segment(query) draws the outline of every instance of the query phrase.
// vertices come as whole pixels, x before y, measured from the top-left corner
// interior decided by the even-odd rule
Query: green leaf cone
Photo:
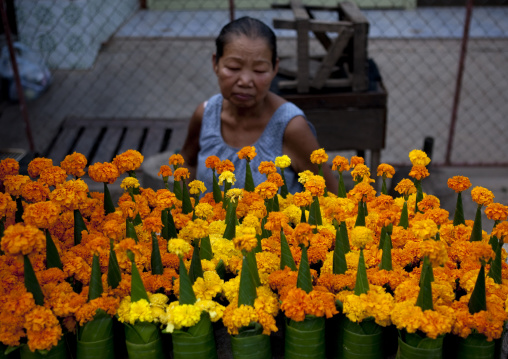
[[[502,284],[502,243],[498,243],[495,250],[495,256],[494,260],[491,261],[488,276],[492,278],[496,284]]]
[[[347,264],[345,254],[343,239],[341,233],[341,224],[346,222],[342,222],[336,230],[336,235],[334,251],[333,256],[333,274],[344,274],[347,270]],[[349,248],[349,240],[347,244]],[[346,236],[347,234],[347,227],[346,229]]]
[[[478,312],[487,310],[486,299],[485,276],[485,271],[483,263],[482,263],[475,285],[468,304],[469,312],[472,314],[478,313]]]
[[[82,231],[84,230],[88,232],[86,225],[82,216],[78,208],[73,211],[74,217],[74,245],[77,245],[81,243],[82,235]]]
[[[491,246],[494,252],[496,252],[497,248],[500,243],[499,244],[499,240],[496,236],[492,235],[491,236],[489,240],[489,243]],[[501,244],[502,246],[502,243]]]
[[[92,264],[90,283],[89,288],[88,301],[99,298],[103,294],[102,276],[99,258],[97,254],[94,254]]]
[[[126,237],[134,239],[137,244],[138,242],[138,238],[135,229],[134,224],[131,219],[127,218],[126,221]]]
[[[293,257],[288,243],[285,235],[283,231],[281,229],[281,254],[280,269],[282,269],[283,270],[286,266],[290,268],[293,272],[297,270],[296,264]]]
[[[462,196],[462,192],[457,193],[457,198],[455,210],[453,221],[453,225],[456,226],[461,224],[465,225],[465,220],[463,207]]]
[[[247,253],[246,257],[250,267],[250,272],[253,278],[254,283],[256,287],[262,286],[261,285],[261,281],[259,275],[256,258],[255,252],[253,251],[252,251]]]
[[[196,297],[192,287],[192,283],[188,274],[182,258],[180,258],[179,268],[180,282],[180,294],[179,301],[180,305],[183,304],[188,304],[193,305],[196,301]]]
[[[43,306],[44,304],[44,296],[41,288],[29,258],[28,255],[23,255],[24,263],[24,281],[25,287],[28,292],[32,293],[35,301],[35,304]]]
[[[236,207],[237,207],[236,203],[230,202],[228,206],[227,207],[225,223],[226,221],[226,228],[224,234],[224,238],[231,240],[236,236],[236,225],[237,221],[236,214]]]
[[[261,236],[262,240],[264,238],[269,238],[271,235],[271,231],[265,229],[265,225],[267,221],[267,217],[264,217],[261,222],[261,228],[262,232]]]
[[[130,255],[129,257],[132,263],[131,268],[132,268],[131,291],[131,302],[136,302],[142,299],[149,301],[147,293],[143,283],[139,272],[134,259],[134,254],[129,251]]]
[[[358,212],[355,224],[355,227],[360,226],[364,226],[366,225],[365,218],[366,217],[365,212],[365,208],[364,204],[362,200],[361,199],[358,203]]]
[[[284,358],[287,359],[326,359],[325,330],[325,317],[308,317],[299,322],[291,320],[286,322],[285,333]]]
[[[140,215],[139,212],[138,212],[135,217],[133,221],[134,226],[136,226],[142,224],[142,220]]]
[[[191,213],[193,210],[192,204],[188,187],[184,180],[183,182],[182,180],[182,213],[185,214]]]
[[[301,207],[301,223],[307,223],[307,220],[305,212],[306,212],[307,208],[305,207]]]
[[[387,195],[388,193],[386,182],[386,179],[384,175],[382,178],[382,185],[381,192],[382,194]]]
[[[304,290],[308,293],[312,291],[313,288],[310,270],[310,266],[308,261],[307,248],[304,246],[302,246],[302,251],[300,264],[298,272],[297,281],[297,287]]]
[[[363,249],[360,249],[360,253],[357,272],[354,294],[359,296],[361,294],[366,294],[369,290],[369,286],[365,262],[363,251]]]
[[[115,208],[114,204],[112,200],[111,194],[109,190],[108,185],[105,181],[104,184],[104,208],[106,215],[115,212]]]
[[[213,253],[209,236],[207,236],[201,239],[200,252],[200,256],[202,259],[211,260],[213,257]]]
[[[213,193],[213,197],[215,202],[218,203],[222,202],[222,195],[220,187],[218,183],[218,180],[214,169],[213,171],[213,185],[212,183],[213,189],[212,187]]]
[[[478,205],[473,225],[473,227],[470,239],[471,242],[476,241],[481,241],[482,239],[482,222],[481,211],[482,205]]]
[[[420,289],[416,304],[418,306],[423,310],[421,311],[429,310],[433,310],[432,285],[431,285],[433,277],[432,269],[432,265],[428,259],[423,262],[420,280]]]
[[[226,270],[224,261],[221,259],[220,259],[216,266],[215,270],[219,276],[220,278],[224,280],[226,277]]]
[[[200,251],[199,246],[199,239],[193,241],[193,248],[194,248],[190,266],[189,271],[189,277],[192,284],[196,281],[197,278],[202,277],[203,277],[203,271],[201,263]]]
[[[417,333],[408,333],[404,330],[401,330],[398,339],[399,346],[397,355],[397,359],[422,359],[433,358],[438,359],[443,358],[443,342],[444,336],[439,336],[435,339],[424,336],[423,337]]]
[[[341,242],[343,247],[344,253],[346,254],[351,250],[349,240],[346,222],[345,221],[341,221],[339,229],[340,239]]]
[[[177,238],[177,235],[176,228],[172,214],[170,209],[164,209],[161,213],[161,218],[163,225],[162,233],[161,233],[163,238],[167,240],[171,239],[172,238]]]
[[[76,357],[78,359],[115,359],[113,333],[113,320],[103,309],[98,309],[93,319],[82,326],[78,326]]]
[[[270,210],[276,212],[280,211],[280,208],[278,196],[277,194],[273,197],[272,202],[272,210]]]
[[[63,269],[63,265],[61,261],[60,256],[49,231],[50,230],[45,229],[46,241],[46,266],[48,269],[51,268],[56,268]]]
[[[242,328],[240,334],[230,337],[233,357],[234,358],[264,359],[272,359],[272,354],[270,336],[262,334],[262,326],[258,323],[253,322],[249,327]]]
[[[392,258],[391,254],[392,244],[390,235],[387,232],[384,237],[382,252],[382,257],[380,265],[380,269],[390,271],[393,269],[392,264]]]
[[[339,171],[338,192],[338,197],[342,198],[346,198],[347,194],[346,195],[346,190],[343,177],[342,172]]]
[[[287,182],[285,177],[284,170],[285,169],[281,168],[281,176],[283,180],[283,184],[284,183],[281,188],[280,191],[281,196],[285,199],[289,193],[287,185]]]
[[[174,180],[173,187],[173,192],[178,200],[182,201],[183,200],[182,195],[182,190],[181,181]]]
[[[132,325],[124,322],[125,338],[125,343],[127,347],[128,358],[137,358],[141,359],[145,358],[156,359],[163,359],[165,358],[162,345],[160,330],[156,323],[139,321]]]
[[[248,260],[245,255],[243,258],[242,268],[240,276],[240,281],[238,297],[238,306],[245,305],[254,306],[254,302],[257,296],[256,290],[256,286],[254,282],[254,277],[251,271],[251,267]]]
[[[162,275],[164,269],[160,252],[160,248],[159,248],[157,236],[156,234],[152,232],[152,243],[151,264],[151,273],[155,275]]]
[[[244,188],[246,191],[253,192],[255,187],[254,184],[252,172],[250,165],[250,161],[248,159],[246,165],[245,182],[245,186]]]
[[[317,225],[322,225],[322,220],[318,196],[314,196],[313,201],[310,206],[309,217],[308,222],[309,224],[319,226]]]
[[[398,225],[406,229],[408,228],[409,224],[408,214],[407,201],[405,201],[402,209],[401,214],[400,220]]]
[[[417,192],[416,190],[416,193],[415,207],[414,211],[415,213],[419,212],[418,205],[418,204],[423,198],[423,192],[421,184],[421,180],[416,180],[414,181]]]
[[[214,337],[213,327],[208,314],[203,312],[200,321],[186,331],[182,330],[176,330],[172,333],[173,353],[173,359],[217,359],[217,352]]]
[[[117,288],[120,283],[121,279],[121,273],[119,265],[116,254],[115,250],[114,252],[112,241],[110,247],[110,253],[109,257],[108,268],[107,281],[109,286],[114,289]]]

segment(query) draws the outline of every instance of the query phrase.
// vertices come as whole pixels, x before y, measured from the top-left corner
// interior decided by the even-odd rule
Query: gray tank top
[[[234,164],[236,181],[233,187],[244,188],[245,180],[246,160],[239,160],[237,153],[241,148],[234,148],[225,143],[221,134],[221,117],[223,98],[220,93],[210,98],[206,104],[203,116],[199,141],[200,149],[198,156],[197,179],[204,182],[208,192],[212,191],[212,170],[205,167],[205,160],[213,154],[221,160],[229,159]],[[263,161],[270,161],[274,162],[276,157],[282,156],[283,138],[286,127],[290,120],[297,116],[305,116],[302,110],[290,102],[286,102],[276,110],[259,139],[253,145],[256,150],[257,155],[250,163],[255,187],[266,180],[266,175],[259,173],[258,166]],[[298,181],[298,176],[289,166],[284,172],[289,192],[293,193],[302,191],[303,187]],[[307,121],[314,135],[315,130],[312,124]]]

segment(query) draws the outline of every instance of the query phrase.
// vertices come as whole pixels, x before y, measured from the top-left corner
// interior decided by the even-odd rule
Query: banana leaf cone
[[[367,359],[383,359],[383,328],[376,323],[373,318],[368,318],[359,323],[353,322],[346,317],[343,324],[343,346],[341,358],[346,359],[364,358]]]
[[[308,260],[307,247],[301,246],[302,250],[301,259],[297,277],[297,287],[304,290],[307,294],[313,290],[312,281],[309,262]]]
[[[432,288],[431,284],[434,279],[432,266],[427,256],[424,259],[420,276],[420,289],[419,294],[417,298],[416,305],[420,307],[422,311],[434,309],[433,303],[432,292]]]
[[[200,252],[200,256],[202,259],[211,260],[213,257],[213,253],[210,238],[211,237],[207,236],[201,239]]]
[[[122,278],[121,277],[121,272],[117,258],[116,253],[114,250],[113,243],[114,242],[110,241],[110,252],[108,264],[107,282],[108,284],[111,288],[116,289],[120,283]]]
[[[178,200],[182,201],[182,190],[181,181],[174,180],[173,187],[173,192]]]
[[[35,304],[43,306],[44,304],[44,296],[40,285],[36,276],[32,265],[28,256],[29,255],[23,255],[24,265],[24,282],[26,290],[32,294],[35,301]]]
[[[192,204],[188,187],[185,181],[182,180],[182,213],[185,214],[191,213],[193,210]]]
[[[200,240],[196,238],[193,242],[193,253],[189,270],[189,277],[192,284],[196,281],[197,278],[202,277],[203,277],[203,269],[202,269],[200,253],[199,244]]]
[[[471,235],[470,240],[471,242],[476,241],[481,241],[482,239],[482,220],[481,211],[482,205],[478,205],[476,212]]]
[[[308,223],[312,225],[322,225],[322,220],[321,211],[319,203],[319,198],[315,195],[313,201],[310,206]]]
[[[250,162],[247,158],[246,166],[245,181],[245,188],[244,186],[245,191],[253,192],[255,187],[254,184],[252,172],[250,164]]]
[[[259,323],[252,322],[248,327],[241,328],[238,335],[231,336],[231,343],[233,358],[238,359],[272,359],[272,354],[271,347],[270,336],[262,334],[263,328]]]
[[[423,192],[421,184],[421,180],[415,180],[416,193],[415,208],[415,213],[419,212],[418,205],[418,204],[423,198]]]
[[[162,210],[161,215],[161,220],[163,224],[163,226],[161,234],[164,239],[168,240],[172,238],[176,238],[177,236],[176,227],[171,211],[169,208],[167,209]]]
[[[9,347],[6,345],[0,342],[0,359],[12,359],[19,358],[19,352],[17,351],[18,347],[12,348],[14,347]],[[7,349],[7,353],[6,351]]]
[[[82,232],[83,230],[88,231],[86,225],[79,209],[75,209],[73,212],[74,218],[74,245],[77,245],[81,243],[82,236]]]
[[[346,190],[342,173],[343,172],[339,171],[338,192],[338,197],[342,198],[346,198]]]
[[[491,261],[488,276],[492,278],[496,284],[502,284],[502,247],[503,243],[498,243],[498,244],[495,249],[495,256],[494,260]],[[497,238],[494,237],[495,240],[498,241]]]
[[[453,221],[453,225],[456,226],[460,224],[465,224],[465,220],[463,207],[462,196],[462,192],[458,192],[456,204]]]
[[[387,195],[388,193],[388,191],[386,183],[386,175],[383,175],[382,178],[382,183],[381,194]]]
[[[227,205],[225,222],[226,224],[226,228],[224,234],[224,238],[231,240],[236,236],[236,228],[237,220],[236,213],[237,203],[229,201],[228,205]]]
[[[283,180],[283,184],[281,188],[280,187],[280,192],[281,196],[285,199],[289,193],[287,185],[287,182],[285,177],[284,170],[285,169],[281,168],[281,176]]]
[[[151,264],[151,271],[153,275],[162,275],[164,269],[160,252],[160,249],[158,243],[157,235],[153,232],[152,233],[152,243]]]
[[[483,311],[487,310],[486,299],[485,276],[485,268],[483,262],[480,269],[478,274],[476,282],[468,304],[470,314],[474,314]]]
[[[52,268],[56,268],[63,269],[63,265],[62,263],[56,246],[48,229],[45,230],[46,240],[46,265],[47,269]]]
[[[285,332],[285,359],[326,359],[325,330],[325,317],[317,317],[308,315],[303,321],[297,322],[299,321],[290,320],[286,321]]]
[[[456,335],[449,335],[445,337],[444,344],[445,349],[444,354],[446,358],[457,359],[489,359],[500,358],[500,356],[496,354],[496,341],[494,340],[489,342],[483,334],[477,333],[471,333],[465,339]]]
[[[333,274],[344,274],[347,270],[347,264],[345,254],[346,254],[344,248],[345,248],[343,238],[341,232],[341,228],[342,222],[337,229],[336,234],[335,245],[333,255]],[[347,235],[347,228],[346,230],[346,237]],[[348,242],[348,248],[349,246],[349,240]],[[346,239],[347,241],[347,236]]]
[[[364,256],[363,249],[360,249],[360,253],[357,272],[355,288],[354,293],[356,295],[366,294],[369,290],[369,285],[368,281],[365,261]]]
[[[137,244],[138,242],[138,240],[137,233],[136,233],[133,221],[129,218],[127,218],[126,221],[126,237],[129,238],[134,239]]]
[[[209,314],[203,311],[199,322],[186,330],[174,330],[172,334],[173,352],[173,359],[217,359],[217,353],[213,329]]]
[[[392,260],[391,251],[392,247],[391,236],[387,233],[385,233],[384,236],[382,252],[382,257],[380,265],[380,269],[390,271],[393,269],[392,264]]]
[[[421,335],[417,332],[413,333],[408,333],[404,330],[400,330],[398,340],[399,345],[396,356],[396,359],[443,359],[443,343],[444,335],[439,336],[435,339],[430,338]]]
[[[109,190],[108,185],[105,181],[104,184],[104,208],[106,215],[115,212],[115,208],[110,191]]]
[[[286,237],[282,229],[281,232],[281,254],[280,269],[284,270],[283,269],[287,266],[288,267],[293,271],[297,270],[296,264],[293,257]]]
[[[215,171],[215,169],[212,169],[213,173],[212,186],[213,196],[215,203],[219,203],[222,202],[222,194]]]
[[[65,344],[65,338],[62,336],[57,345],[53,347],[49,350],[37,350],[34,352],[30,350],[27,344],[20,345],[20,351],[19,353],[20,359],[64,359],[68,358],[68,356]]]
[[[408,212],[407,201],[404,201],[403,208],[402,208],[400,220],[398,225],[404,228],[405,229],[407,229],[409,225],[409,218]]]
[[[358,211],[357,218],[355,223],[355,227],[360,226],[365,226],[366,224],[365,219],[366,215],[365,212],[365,208],[363,200],[359,200],[361,201],[358,201]]]

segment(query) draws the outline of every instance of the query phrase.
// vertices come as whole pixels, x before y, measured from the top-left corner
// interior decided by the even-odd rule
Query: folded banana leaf
[[[20,346],[20,359],[65,359],[68,357],[67,354],[64,337],[59,340],[58,345],[53,347],[49,350],[37,350],[33,353],[29,348],[26,344]]]
[[[290,320],[286,322],[285,349],[285,359],[325,359],[326,355],[325,338],[325,321],[324,317],[318,317],[308,316],[303,321],[297,322],[299,321]]]
[[[360,323],[352,322],[346,317],[343,324],[344,331],[343,336],[343,343],[342,358],[347,359],[383,359],[382,336],[383,332],[382,327],[376,324],[374,320],[368,319],[365,320]]]
[[[423,337],[417,333],[408,333],[404,331],[399,331],[399,339],[398,337],[399,346],[396,358],[399,359],[439,359],[443,358],[443,340],[444,336],[440,336],[435,339]]]
[[[133,325],[124,322],[126,343],[127,351],[129,358],[142,359],[163,359],[164,357],[160,331],[156,324],[149,322],[138,322]]]
[[[176,330],[172,333],[173,353],[173,359],[217,359],[217,354],[214,335],[212,325],[208,313],[202,313],[200,321],[192,327],[188,328],[188,330]]]
[[[231,337],[232,352],[235,359],[268,359],[272,358],[270,336],[262,334],[263,328],[259,323],[252,323],[248,327],[241,330],[239,334]]]
[[[486,337],[482,334],[476,333],[472,333],[466,338],[459,338],[457,342],[456,353],[456,358],[465,359],[495,359],[495,341],[487,341]]]
[[[94,317],[95,318],[78,329],[77,348],[76,355],[78,359],[115,359],[114,347],[113,324],[113,319],[103,310],[99,309]]]

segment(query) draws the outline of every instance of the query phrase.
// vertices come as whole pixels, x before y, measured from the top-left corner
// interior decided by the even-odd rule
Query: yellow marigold
[[[357,164],[351,172],[351,174],[352,178],[356,181],[362,181],[366,179],[369,179],[371,174],[369,168],[364,164]]]
[[[234,164],[228,159],[226,159],[217,164],[216,168],[217,174],[221,174],[224,172],[231,172],[233,173],[235,169]]]
[[[315,175],[312,171],[308,170],[306,170],[299,173],[298,174],[299,177],[298,182],[302,184],[303,186],[309,179],[309,178]]]
[[[133,171],[137,170],[141,165],[145,157],[139,152],[135,150],[130,149],[118,155],[113,159],[112,163],[117,166],[120,174],[122,174],[126,172]]]
[[[254,146],[244,146],[237,154],[240,160],[241,159],[246,159],[249,161],[251,161],[257,155],[256,150]]]
[[[244,235],[236,237],[233,240],[236,249],[239,250],[244,250],[248,252],[252,251],[253,249],[257,247],[258,243],[258,242],[257,238],[255,234],[244,234]]]
[[[274,183],[280,188],[281,187],[284,185],[284,181],[282,177],[279,173],[272,173],[267,176],[267,181]]]
[[[13,196],[17,197],[21,196],[23,187],[27,184],[32,182],[31,181],[29,177],[30,176],[20,175],[9,175],[5,176],[3,184],[5,188],[5,192]]]
[[[166,177],[172,176],[173,173],[171,167],[167,165],[161,165],[160,170],[159,168],[158,176],[162,176],[164,178],[168,178]]]
[[[185,256],[192,248],[192,247],[188,242],[183,239],[179,238],[173,238],[168,241],[168,251],[181,257]]]
[[[313,200],[311,192],[305,191],[303,192],[299,192],[294,194],[293,199],[294,204],[299,207],[304,207],[309,206],[312,202]]]
[[[236,182],[236,178],[233,172],[227,170],[220,173],[218,181],[219,185],[223,185],[224,181],[229,182],[227,183],[233,184]]]
[[[178,305],[174,307],[170,311],[170,316],[175,329],[180,329],[184,327],[191,327],[198,323],[201,318],[202,309],[195,305],[182,304],[184,305]]]
[[[49,196],[50,191],[47,185],[38,181],[30,182],[23,186],[21,190],[21,196],[28,202],[39,202],[47,200]]]
[[[202,193],[206,192],[207,189],[202,181],[196,180],[194,180],[189,183],[189,193],[193,195],[199,195]]]
[[[184,167],[180,167],[175,170],[173,175],[175,181],[178,181],[189,178],[190,177],[190,173],[188,169]]]
[[[53,166],[51,167],[46,168],[40,173],[39,180],[40,181],[48,185],[49,186],[56,186],[56,185],[64,183],[68,176],[65,170],[58,166]]]
[[[141,299],[135,302],[131,302],[130,307],[129,323],[134,325],[136,321],[148,322],[152,322],[154,320],[150,306],[150,303],[145,299]]]
[[[328,160],[328,156],[323,148],[321,148],[316,150],[315,150],[311,153],[310,158],[311,162],[315,164],[319,164],[326,163]]]
[[[215,271],[206,271],[203,273],[203,277],[198,277],[193,285],[193,289],[197,298],[204,300],[211,300],[221,293],[224,282]]]
[[[287,155],[283,155],[275,158],[275,166],[282,169],[289,167],[291,164],[291,160]]]
[[[476,187],[472,189],[471,194],[473,201],[479,205],[486,206],[492,203],[494,199],[494,196],[492,192],[484,187],[476,186]]]
[[[88,174],[91,179],[96,182],[108,183],[110,184],[114,183],[119,176],[120,175],[117,167],[113,164],[108,162],[102,163],[96,163],[88,167]]]
[[[316,176],[311,176],[305,183],[304,185],[305,189],[311,193],[313,197],[317,196],[321,196],[324,194],[325,188],[325,181],[323,177],[318,175],[314,175]]]
[[[491,234],[495,236],[500,240],[503,240],[504,243],[508,243],[508,224],[507,220],[497,224],[493,229]]]
[[[277,172],[277,170],[275,164],[271,161],[262,161],[258,167],[259,172],[262,174],[264,174],[269,175],[269,174]]]
[[[358,248],[365,248],[366,244],[370,243],[374,238],[374,232],[370,229],[366,227],[362,226],[356,226],[350,231],[349,236],[352,245]]]
[[[361,164],[365,164],[365,161],[363,157],[356,156],[352,156],[350,162],[350,166],[351,168],[355,168],[357,165]]]
[[[122,180],[120,187],[125,190],[134,189],[134,188],[138,188],[140,187],[140,183],[139,182],[136,178],[128,176]]]
[[[206,168],[215,169],[216,167],[220,162],[220,158],[214,155],[212,155],[206,158],[205,163]]]
[[[226,197],[229,198],[232,203],[235,203],[240,202],[243,196],[243,190],[238,188],[234,188],[229,190],[228,190],[226,194]]]
[[[67,174],[77,177],[81,177],[85,174],[84,170],[88,162],[84,154],[79,153],[75,152],[74,153],[67,155],[61,163],[60,162],[60,167],[65,170]]]
[[[400,194],[404,196],[408,196],[414,193],[416,193],[416,187],[413,182],[409,179],[402,179],[396,186],[394,189]]]
[[[409,173],[409,176],[418,180],[424,179],[425,178],[429,176],[430,174],[426,166],[422,165],[413,165],[413,166]]]
[[[208,203],[199,203],[195,206],[194,210],[194,214],[199,218],[207,219],[208,218],[213,215],[214,210],[212,205]]]
[[[410,301],[402,301],[404,302],[395,303],[391,316],[392,322],[399,330],[405,329],[409,333],[414,333],[419,329],[424,317],[423,312],[420,307],[415,305]]]
[[[414,235],[418,238],[424,240],[431,238],[436,236],[438,229],[437,224],[433,220],[429,219],[422,219],[424,220],[413,221],[411,224],[411,229]]]
[[[307,223],[301,223],[296,226],[294,230],[293,235],[295,239],[298,244],[301,244],[307,247],[309,246],[309,242],[314,230],[315,226],[313,226]]]
[[[447,184],[449,188],[454,190],[457,193],[461,192],[470,188],[472,184],[471,183],[468,177],[462,176],[455,176],[453,177],[448,179]]]
[[[31,178],[35,178],[39,176],[44,169],[45,171],[45,169],[53,166],[53,162],[52,159],[41,157],[37,157],[30,161],[27,168],[28,174]]]
[[[493,203],[495,202],[488,204],[485,210],[485,213],[488,219],[496,221],[503,221],[507,219],[508,217],[508,206],[503,205],[499,203]]]
[[[255,187],[255,193],[259,194],[263,199],[270,199],[277,195],[279,188],[277,185],[271,182],[267,181],[260,183],[259,185]]]
[[[11,255],[17,255],[22,254],[24,255],[29,254],[35,251],[39,252],[45,248],[45,242],[46,238],[43,232],[36,227],[32,225],[21,223],[17,223],[6,228],[4,232],[4,235],[1,240],[1,245],[2,251]]]
[[[349,161],[345,157],[338,155],[333,159],[332,164],[332,170],[336,171],[336,170],[340,172],[349,170],[350,166],[349,165]]]
[[[383,163],[379,165],[377,169],[377,176],[383,176],[386,178],[393,178],[394,173],[395,175],[395,171],[394,167],[388,164],[384,163]]]
[[[27,343],[29,348],[33,353],[37,350],[49,350],[58,344],[58,342],[62,336],[62,329],[58,320],[51,310],[41,306],[36,306],[32,311],[26,314],[25,319],[25,324],[24,324],[27,334]]]
[[[32,225],[39,228],[47,229],[53,226],[54,223],[58,220],[60,213],[60,207],[54,203],[50,201],[46,201],[44,202],[39,202],[27,205],[25,208],[23,215],[23,219],[26,224]]]
[[[236,303],[231,303],[225,310],[223,316],[223,321],[224,325],[228,328],[228,332],[232,335],[238,334],[240,328],[248,326],[252,322],[257,322],[258,318],[255,309],[251,306],[243,305],[237,306]]]
[[[424,151],[415,149],[416,150],[412,150],[409,154],[409,158],[413,166],[415,165],[419,165],[426,166],[430,163],[431,160]]]
[[[447,247],[445,243],[441,241],[431,240],[423,240],[420,244],[420,249],[423,256],[428,256],[433,266],[436,267],[445,264],[448,260]]]
[[[4,180],[6,176],[11,175],[18,175],[19,173],[19,162],[14,159],[10,158],[6,158],[0,161],[0,181]]]
[[[156,198],[157,206],[163,209],[170,208],[175,204],[177,200],[176,195],[172,192],[166,189],[158,189],[156,193]]]

